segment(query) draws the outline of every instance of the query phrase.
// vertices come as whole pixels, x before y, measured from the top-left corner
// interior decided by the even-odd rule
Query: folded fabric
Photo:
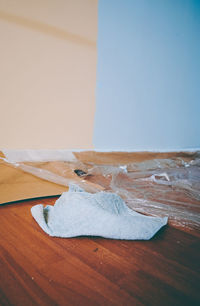
[[[51,236],[66,238],[80,236],[98,236],[115,239],[138,240],[150,240],[163,226],[167,224],[167,217],[161,218],[157,217],[145,216],[135,212],[126,206],[125,202],[117,194],[106,192],[100,192],[93,194],[86,192],[77,185],[71,185],[68,192],[64,192],[56,202],[54,206],[47,206],[44,208],[42,204],[37,205],[31,208],[32,215],[36,221],[45,232]]]

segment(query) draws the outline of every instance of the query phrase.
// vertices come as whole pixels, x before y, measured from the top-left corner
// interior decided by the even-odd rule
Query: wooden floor
[[[112,240],[95,237],[82,237],[70,239],[53,238],[44,233],[34,220],[30,211],[31,207],[39,203],[48,204],[54,204],[56,197],[33,200],[28,200],[0,206],[0,305],[17,305],[21,306],[38,305],[158,305],[200,305],[200,228],[188,231],[183,228],[175,228],[171,224],[163,228],[151,241],[126,241]],[[116,160],[126,162],[132,159],[141,160],[146,159],[150,155],[116,155]],[[93,153],[89,156],[83,152],[81,156],[83,161],[89,159],[101,159],[104,164],[104,154],[98,155]],[[105,155],[106,161],[113,162],[113,156]],[[150,156],[155,159],[158,156]]]
[[[123,241],[84,237],[71,239],[51,238],[42,231],[31,216],[30,209],[33,205],[40,203],[51,204],[55,203],[55,198],[33,200],[0,206],[0,297],[1,305],[128,305],[200,305],[200,260],[199,256],[200,242],[198,236],[168,226],[161,230],[156,237],[149,241]]]

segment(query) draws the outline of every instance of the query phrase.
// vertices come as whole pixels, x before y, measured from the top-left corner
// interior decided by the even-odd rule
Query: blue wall
[[[192,148],[200,148],[200,1],[187,0],[99,0],[98,43],[98,56],[96,102],[95,128],[93,141],[96,149],[131,150],[176,150]]]

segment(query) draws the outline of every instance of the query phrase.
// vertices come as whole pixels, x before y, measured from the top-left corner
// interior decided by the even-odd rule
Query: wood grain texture
[[[189,160],[193,159],[198,156],[199,156],[199,152],[144,152],[105,152],[87,151],[84,151],[80,152],[73,152],[76,157],[76,158],[85,163],[90,162],[92,162],[96,164],[126,164],[136,162],[141,162],[147,160],[158,159],[177,158],[181,158],[185,160]]]
[[[67,239],[53,238],[44,233],[32,217],[30,211],[31,207],[40,203],[53,205],[57,197],[44,199],[28,200],[0,206],[0,305],[17,305],[21,306],[32,305],[124,305],[200,305],[200,230],[196,228],[189,231],[186,227],[175,228],[170,224],[164,228],[150,241],[125,241],[106,239],[95,237],[82,237]],[[101,163],[124,163],[155,158],[165,158],[175,156],[187,158],[193,156],[183,153],[165,153],[161,154],[153,153],[106,153],[85,152],[76,154],[78,158],[85,162],[90,161]],[[95,177],[96,181],[103,178]]]
[[[1,305],[139,305],[198,305],[200,301],[200,291],[199,258],[200,242],[199,238],[191,233],[187,233],[169,226],[160,231],[157,236],[150,241],[126,241],[112,240],[95,237],[82,237],[69,239],[55,238],[50,237],[43,232],[31,216],[30,209],[33,205],[40,203],[51,204],[55,203],[55,198],[33,200],[0,206],[0,297]]]

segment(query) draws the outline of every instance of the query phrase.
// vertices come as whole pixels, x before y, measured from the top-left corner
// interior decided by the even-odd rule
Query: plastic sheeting
[[[114,192],[122,197],[130,208],[138,212],[148,215],[162,217],[169,216],[169,223],[179,227],[196,228],[200,228],[200,216],[199,212],[200,204],[200,155],[198,151],[197,154],[189,155],[185,158],[179,158],[181,157],[162,159],[155,159],[125,164],[111,165],[101,165],[91,162],[81,162],[77,157],[72,161],[29,162],[11,162],[5,159],[3,159],[14,166],[39,177],[61,185],[68,185],[71,183],[75,183],[89,192],[95,192],[103,190]]]

